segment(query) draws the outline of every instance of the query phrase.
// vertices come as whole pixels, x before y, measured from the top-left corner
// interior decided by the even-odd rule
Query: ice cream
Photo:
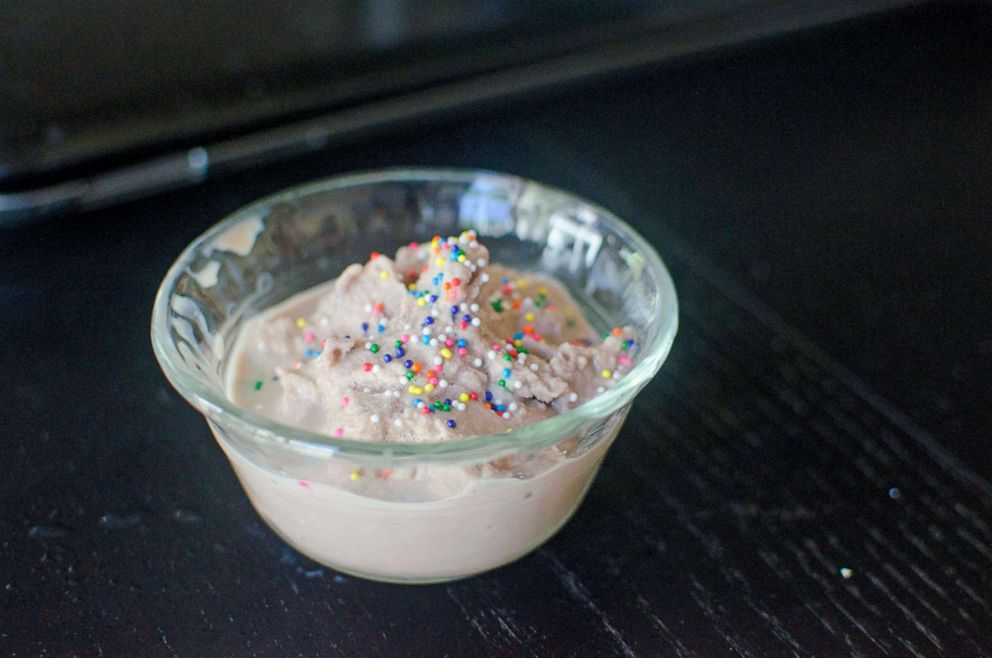
[[[460,235],[402,247],[393,258],[373,252],[366,263],[349,266],[332,282],[307,290],[249,319],[239,333],[228,362],[227,391],[233,401],[266,417],[326,436],[381,443],[421,443],[458,440],[470,436],[504,434],[578,406],[615,384],[634,364],[635,336],[622,326],[597,335],[563,285],[545,276],[520,272],[489,262],[489,252],[470,230]],[[342,570],[387,580],[428,581],[464,576],[503,564],[534,548],[552,534],[574,512],[626,414],[626,406],[602,422],[593,441],[572,435],[536,451],[513,452],[484,463],[430,463],[394,468],[367,468],[353,461],[320,459],[307,466],[294,462],[290,478],[280,465],[240,451],[218,425],[211,425],[256,508],[281,535],[311,557]]]
[[[331,436],[390,442],[429,442],[506,432],[579,405],[609,387],[631,367],[632,336],[620,326],[598,337],[565,289],[547,277],[520,273],[489,262],[488,250],[469,231],[459,236],[400,248],[394,259],[373,252],[367,263],[349,266],[334,282],[304,292],[251,320],[241,333],[227,384],[234,401],[284,423]]]

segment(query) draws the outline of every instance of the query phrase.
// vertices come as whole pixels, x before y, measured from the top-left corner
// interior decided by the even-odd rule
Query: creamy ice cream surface
[[[307,290],[249,320],[239,334],[228,369],[227,389],[234,402],[283,423],[330,436],[384,442],[430,442],[511,431],[574,407],[610,387],[633,366],[634,334],[621,326],[598,336],[563,286],[549,277],[519,272],[489,262],[489,252],[470,230],[459,235],[400,248],[393,258],[373,252],[366,263],[348,266],[335,281]]]

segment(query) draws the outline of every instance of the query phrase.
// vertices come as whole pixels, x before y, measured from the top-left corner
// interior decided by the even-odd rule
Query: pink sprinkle
[[[310,332],[306,332],[305,336],[304,337],[307,342],[311,342],[315,340],[315,335],[312,331]]]
[[[454,344],[454,340],[450,337],[446,339],[445,344],[448,347],[452,347]]]
[[[310,483],[309,483],[305,481],[302,480],[298,481],[299,486],[310,489],[309,488],[311,487]]]
[[[348,396],[344,396],[342,402],[343,402],[343,406],[347,407],[350,402],[350,398]]]
[[[401,340],[403,343],[407,343],[410,339],[410,335],[408,334],[402,334],[401,336]]]
[[[620,364],[625,365],[626,365],[630,362],[630,358],[629,357],[625,355],[621,355],[618,360]]]
[[[344,430],[340,426],[333,431],[333,433],[335,437],[339,437],[343,435]]]
[[[460,356],[464,356],[467,352],[467,349],[464,347],[460,347],[462,348],[458,348],[458,352]]]

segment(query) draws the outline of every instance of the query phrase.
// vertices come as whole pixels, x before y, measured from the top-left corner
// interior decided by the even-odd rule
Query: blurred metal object
[[[500,48],[487,58],[486,48],[474,53],[470,49],[453,56],[451,67],[432,79],[421,71],[421,85],[395,93],[397,81],[384,77],[370,79],[368,91],[380,91],[312,117],[294,120],[304,107],[323,106],[332,93],[313,91],[285,100],[274,117],[256,107],[231,116],[232,129],[243,123],[239,134],[150,156],[126,159],[110,150],[102,160],[84,152],[20,162],[0,142],[0,227],[59,212],[97,207],[200,182],[206,177],[260,165],[339,144],[375,131],[521,98],[527,94],[588,82],[675,59],[917,4],[916,0],[765,2],[730,0],[705,7],[689,4],[661,12],[653,3],[635,3],[627,17],[579,27],[537,41],[523,62]],[[144,135],[130,135],[138,147]],[[202,126],[198,129],[208,134],[217,127]],[[158,129],[169,130],[167,118]],[[275,113],[272,102],[263,105]]]

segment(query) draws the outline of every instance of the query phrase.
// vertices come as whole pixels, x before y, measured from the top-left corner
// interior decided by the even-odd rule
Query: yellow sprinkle
[[[301,329],[305,327],[306,323],[305,319],[301,317],[296,320],[296,326]]]
[[[517,339],[517,340],[514,341],[514,346],[517,347],[521,347],[522,345],[522,340]]]
[[[408,290],[415,290],[416,287],[414,283],[411,283],[407,285]]]
[[[445,261],[444,260],[443,258],[437,258],[435,262],[438,267],[442,267],[443,266]]]
[[[465,254],[460,254],[457,259],[458,262],[463,263],[465,262],[466,258]]]
[[[353,481],[357,481],[361,476],[361,472],[357,470],[350,472],[350,479]]]
[[[529,312],[525,314],[525,319],[528,321],[533,321],[535,317],[533,313]]]
[[[601,371],[601,377],[609,379],[612,375],[611,371],[605,369]]]
[[[380,278],[384,280],[388,279],[389,273],[388,275],[388,271],[384,270],[380,272]]]
[[[459,396],[459,400],[464,403],[465,402],[469,401],[470,397],[467,393],[463,393]]]
[[[424,386],[424,391],[425,389],[428,393],[429,392],[434,390],[434,386],[431,384],[429,383]]]
[[[419,395],[424,393],[424,389],[418,386],[414,385],[410,385],[408,388],[408,392],[412,394]]]
[[[526,287],[527,283],[527,280],[523,278],[519,279],[518,279],[516,283],[518,288],[522,289]]]
[[[447,348],[442,348],[440,351],[441,356],[446,359],[450,359],[452,356],[452,352]]]
[[[541,295],[547,295],[547,289],[546,287],[542,287],[538,289],[538,293]]]
[[[427,300],[425,297],[422,297],[418,298],[417,303],[420,306],[425,306],[427,302]]]

